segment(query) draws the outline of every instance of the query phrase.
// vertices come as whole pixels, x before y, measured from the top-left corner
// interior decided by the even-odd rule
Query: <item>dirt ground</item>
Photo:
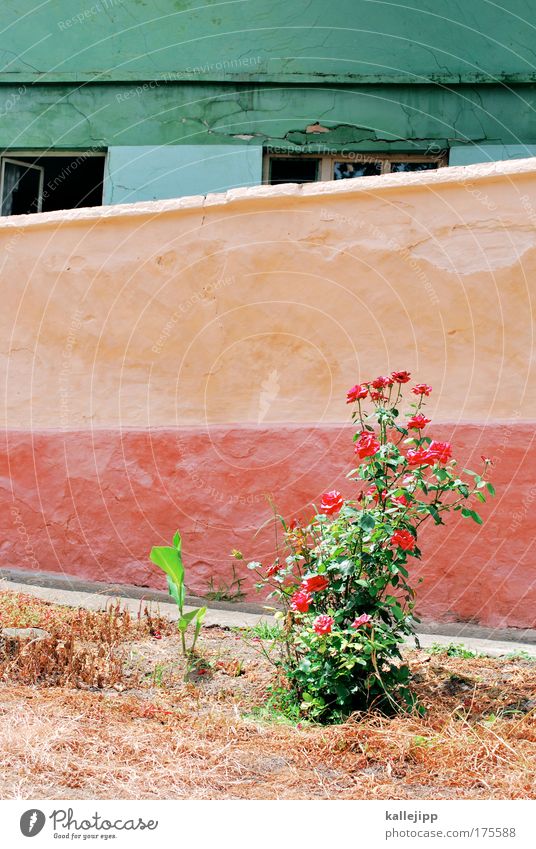
[[[536,663],[524,657],[498,659],[452,656],[416,650],[408,652],[414,688],[427,711],[425,717],[404,714],[391,719],[372,713],[352,717],[343,725],[317,726],[297,717],[286,719],[269,698],[276,671],[265,654],[271,644],[255,636],[214,628],[202,631],[199,663],[186,679],[175,627],[166,621],[142,616],[133,620],[117,608],[103,614],[54,607],[14,593],[0,593],[0,627],[45,627],[51,638],[16,651],[12,648],[0,657],[0,798],[251,799],[443,799],[536,798]]]

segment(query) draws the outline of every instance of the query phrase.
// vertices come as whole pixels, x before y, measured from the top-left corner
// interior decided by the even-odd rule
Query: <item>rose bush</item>
[[[411,388],[409,409],[403,416],[400,411],[404,386],[411,378],[406,370],[355,385],[347,394],[347,402],[356,405],[352,418],[357,427],[354,439],[358,465],[347,474],[353,484],[353,494],[347,498],[334,489],[323,494],[318,511],[306,526],[283,521],[285,550],[267,569],[256,561],[248,565],[259,576],[258,588],[268,588],[284,609],[277,614],[283,621],[281,632],[284,650],[281,662],[288,683],[305,713],[318,720],[332,720],[372,706],[388,711],[416,706],[409,684],[409,670],[402,658],[400,645],[418,621],[414,615],[415,591],[410,575],[411,560],[422,556],[417,542],[421,525],[428,520],[439,525],[448,511],[461,511],[462,515],[481,524],[480,516],[469,503],[474,499],[485,502],[484,490],[493,495],[493,486],[483,478],[491,461],[483,457],[484,472],[458,471],[450,443],[433,440],[427,431],[431,421],[421,411],[433,388],[420,382]]]

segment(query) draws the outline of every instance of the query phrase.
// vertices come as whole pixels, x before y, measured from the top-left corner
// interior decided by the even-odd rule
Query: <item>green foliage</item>
[[[247,565],[259,577],[257,588],[268,589],[283,609],[281,613],[283,654],[280,663],[302,713],[315,721],[337,721],[353,711],[375,707],[385,712],[418,709],[409,682],[409,670],[401,655],[402,642],[414,631],[415,592],[410,573],[412,561],[421,557],[418,540],[421,525],[428,520],[441,526],[447,513],[454,510],[480,524],[482,519],[468,504],[473,497],[484,502],[483,488],[492,496],[494,490],[479,473],[466,471],[470,481],[459,476],[449,443],[436,441],[423,433],[430,421],[421,413],[431,388],[424,384],[415,385],[407,423],[401,422],[402,385],[410,379],[406,371],[351,388],[347,400],[358,404],[352,418],[357,425],[354,441],[359,464],[346,475],[353,481],[354,495],[346,499],[335,489],[323,495],[318,511],[307,525],[282,521],[285,548],[266,570],[257,560]],[[366,398],[373,406],[367,412],[362,404]],[[484,472],[491,462],[484,459]]]
[[[182,543],[179,531],[173,536],[173,545],[153,547],[150,554],[151,561],[166,573],[169,593],[176,603],[179,611],[179,617],[177,626],[181,636],[182,653],[185,657],[194,652],[206,612],[206,607],[198,608],[185,612],[184,605],[186,595],[185,572],[182,557]],[[189,649],[186,643],[186,634],[191,624],[193,628],[193,637]]]
[[[275,723],[287,725],[294,725],[299,722],[302,717],[299,703],[293,690],[285,689],[279,686],[273,686],[268,688],[267,697],[261,706],[254,707],[250,714],[255,719],[271,723]]]
[[[507,654],[504,656],[508,659],[518,659],[536,662],[536,648],[532,654],[524,650],[515,651]]]
[[[456,657],[469,659],[470,658],[474,658],[480,656],[478,653],[466,648],[463,644],[453,644],[455,643],[443,644],[435,643],[429,648],[425,650],[434,655],[444,654],[449,657]]]
[[[280,624],[273,624],[264,620],[249,628],[239,630],[247,638],[255,638],[263,640],[276,640],[280,638],[282,634],[282,630]]]

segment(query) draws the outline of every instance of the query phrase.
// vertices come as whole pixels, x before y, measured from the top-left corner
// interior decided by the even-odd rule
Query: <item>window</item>
[[[349,179],[365,176],[377,176],[388,173],[430,170],[445,166],[447,162],[445,154],[431,156],[423,154],[379,154],[355,152],[343,155],[332,154],[328,155],[302,154],[266,154],[264,162],[263,182],[267,184],[296,183]]]
[[[30,153],[26,151],[7,154],[1,157],[0,182],[0,214],[6,216],[101,205],[104,171],[105,154],[85,151],[78,152],[51,154]]]

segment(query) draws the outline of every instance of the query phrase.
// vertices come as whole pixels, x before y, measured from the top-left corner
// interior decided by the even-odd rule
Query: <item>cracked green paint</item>
[[[270,145],[274,148],[315,152],[334,150],[423,150],[433,144],[434,149],[468,143],[525,144],[536,143],[536,125],[532,118],[536,105],[536,85],[527,85],[509,89],[499,86],[472,87],[404,86],[318,87],[254,86],[232,84],[184,83],[143,86],[113,85],[74,87],[54,85],[28,87],[21,95],[16,87],[0,86],[0,114],[10,118],[0,121],[0,145],[5,148],[104,148],[117,145],[212,144]],[[318,120],[329,131],[318,134],[305,131]]]

